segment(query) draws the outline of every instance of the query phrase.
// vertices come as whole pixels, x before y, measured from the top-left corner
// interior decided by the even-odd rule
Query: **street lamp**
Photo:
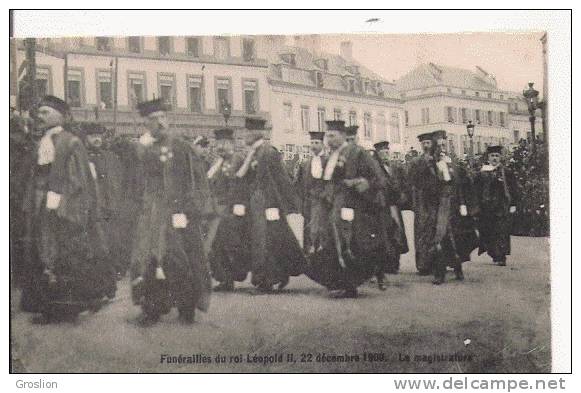
[[[539,92],[533,88],[534,82],[528,82],[529,89],[523,91],[523,95],[526,99],[529,113],[529,119],[531,124],[532,148],[532,153],[534,153],[536,148],[535,121],[536,120],[535,113],[540,106],[538,99]]]
[[[226,100],[225,99],[222,103],[221,107],[221,111],[224,117],[225,122],[226,126],[231,115],[231,107],[230,103]]]
[[[468,137],[469,135],[470,141],[470,160],[472,160],[474,156],[473,135],[474,137],[475,126],[472,122],[471,119],[466,126]]]

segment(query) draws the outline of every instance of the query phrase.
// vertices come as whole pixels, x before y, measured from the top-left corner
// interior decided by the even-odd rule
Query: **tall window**
[[[175,76],[171,74],[158,74],[159,92],[159,97],[163,99],[164,101],[172,106],[172,109],[175,109],[176,99]]]
[[[400,123],[399,114],[397,113],[392,113],[391,116],[390,120],[391,142],[396,143],[401,143],[400,127]]]
[[[255,43],[254,39],[250,38],[243,38],[242,43],[242,52],[244,61],[250,62],[255,60],[256,56],[255,49]]]
[[[51,77],[49,68],[37,67],[36,74],[35,84],[36,90],[38,97],[43,97],[50,94],[50,77]]]
[[[110,71],[98,71],[97,80],[98,78],[98,100],[100,109],[109,109],[113,108],[113,101],[112,80],[112,76]]]
[[[349,126],[352,126],[357,125],[357,113],[354,111],[350,111],[349,114]]]
[[[228,103],[232,106],[231,98],[230,100],[231,94],[231,87],[229,79],[217,79],[216,81],[217,85],[216,88],[217,108],[221,109],[223,107],[224,103]]]
[[[229,42],[227,38],[225,37],[214,37],[214,54],[216,58],[223,60],[229,57]]]
[[[475,96],[478,97],[480,96],[480,93],[479,92],[475,92]]]
[[[490,93],[487,93],[487,98],[491,99],[492,97],[492,93],[488,92]]]
[[[104,51],[108,52],[111,51],[112,47],[112,39],[109,37],[96,37],[96,46],[98,51]]]
[[[446,107],[446,118],[449,123],[455,123],[456,121],[456,112],[455,108],[451,107]]]
[[[466,124],[468,122],[468,118],[467,109],[465,108],[461,108],[461,113],[462,123]]]
[[[325,108],[319,107],[317,110],[318,127],[318,131],[324,132],[326,130],[325,125],[326,127],[325,119],[326,121],[326,112]]]
[[[247,114],[253,114],[257,112],[258,102],[257,85],[257,81],[252,81],[248,80],[243,82],[244,98],[245,109]]]
[[[310,108],[307,106],[302,106],[301,109],[301,130],[304,132],[309,132],[310,130]]]
[[[499,112],[499,122],[501,127],[505,127],[505,113],[503,112]]]
[[[335,108],[334,111],[334,120],[338,120],[336,121],[342,120],[342,113],[341,109],[337,108]]]
[[[202,98],[203,78],[200,76],[189,76],[188,81],[189,105],[191,112],[200,113],[202,112]]]
[[[405,114],[404,118],[405,116],[405,125],[406,127],[409,126],[409,113],[406,109],[404,116]]]
[[[132,37],[128,37],[128,46],[129,52],[134,53],[142,53],[141,37],[135,36],[130,36]]]
[[[137,104],[145,100],[145,79],[143,74],[131,73],[129,76],[129,81],[128,85],[129,89],[129,99],[132,107],[135,108]]]
[[[481,122],[481,111],[477,109],[475,111],[475,120],[476,124],[480,124]]]
[[[158,50],[160,55],[169,55],[171,52],[171,37],[165,36],[160,36],[162,37],[158,37]]]
[[[388,138],[386,126],[386,121],[385,116],[382,112],[381,114],[378,114],[377,119],[376,125],[377,137],[378,140],[388,140]]]
[[[487,111],[487,116],[486,121],[489,126],[492,126],[493,124],[493,112],[491,111]]]
[[[372,136],[372,123],[371,114],[367,113],[364,113],[363,133],[363,134],[366,139],[370,139]]]
[[[520,137],[519,130],[513,130],[513,141],[514,143],[518,143],[520,141]]]
[[[356,89],[355,84],[355,80],[353,79],[349,79],[348,82],[348,91],[351,92],[355,92]]]
[[[430,122],[429,112],[429,108],[422,108],[422,124],[429,124]]]
[[[283,111],[284,123],[285,131],[290,132],[294,130],[292,111],[292,104],[290,103],[284,103],[283,106]]]
[[[77,107],[77,108],[82,106],[82,72],[79,70],[70,70],[69,68],[67,78],[67,101],[71,107]]]
[[[454,134],[450,134],[448,138],[448,144],[449,144],[448,148],[448,152],[451,154],[455,154],[455,136]]]
[[[187,38],[186,39],[186,50],[188,55],[194,57],[199,57],[200,55],[200,39],[197,37],[189,37]]]

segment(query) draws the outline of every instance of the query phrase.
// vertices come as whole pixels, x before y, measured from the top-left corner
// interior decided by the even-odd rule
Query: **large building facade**
[[[226,120],[222,113],[225,105],[230,107],[229,127],[243,128],[244,116],[259,116],[269,119],[270,110],[267,78],[268,64],[260,37],[205,37],[98,37],[92,38],[39,40],[36,58],[37,70],[36,75],[38,92],[67,98],[76,120],[98,120],[109,126],[116,125],[118,132],[139,133],[140,120],[135,107],[138,102],[161,97],[173,105],[169,115],[171,127],[185,134],[210,134],[214,128],[224,127]],[[23,45],[19,43],[17,66],[21,67],[25,57]]]
[[[304,157],[309,153],[309,131],[325,131],[326,127],[325,120],[344,120],[347,125],[359,125],[358,133],[359,143],[367,148],[372,148],[373,143],[385,139],[392,143],[392,152],[401,153],[403,148],[402,141],[404,137],[403,118],[403,103],[395,86],[367,69],[355,60],[352,55],[352,45],[349,41],[341,43],[341,55],[333,55],[322,51],[318,36],[297,36],[293,46],[277,46],[271,54],[269,75],[272,127],[272,143],[282,149],[286,158],[298,155]]]
[[[379,140],[389,140],[394,154],[400,156],[417,143],[417,134],[438,129],[448,130],[449,150],[457,154],[467,154],[470,146],[465,126],[471,121],[475,126],[474,153],[482,153],[489,144],[512,145],[532,135],[526,102],[521,94],[499,89],[494,77],[479,67],[474,71],[428,63],[418,66],[393,84],[354,60],[352,42],[341,42],[338,56],[322,50],[321,37],[317,35],[295,36],[272,36],[125,37],[99,37],[38,39],[36,57],[36,85],[39,95],[51,94],[67,98],[76,120],[97,120],[121,133],[141,133],[141,120],[136,110],[137,102],[163,96],[173,106],[169,116],[172,128],[183,134],[212,136],[212,130],[228,125],[236,130],[243,130],[246,115],[267,118],[271,142],[282,151],[287,159],[298,155],[304,157],[309,153],[309,131],[325,131],[325,121],[340,119],[351,125],[359,125],[359,143],[368,149]],[[11,95],[18,94],[18,86],[25,81],[25,48],[22,40],[11,41]],[[537,114],[536,133],[542,135],[542,120],[540,110]],[[242,133],[236,132],[238,143],[242,143]],[[225,108],[229,108],[229,116],[224,116]],[[11,97],[13,103],[19,99]]]
[[[499,88],[494,77],[479,66],[473,71],[428,63],[418,66],[396,82],[404,102],[405,112],[406,146],[418,146],[417,135],[422,133],[439,129],[446,130],[448,135],[448,150],[458,155],[469,154],[470,140],[467,133],[467,126],[470,122],[475,125],[473,144],[475,154],[483,153],[488,145],[495,144],[510,146],[530,134],[530,126],[526,104],[517,94]],[[542,133],[540,116],[536,133]]]

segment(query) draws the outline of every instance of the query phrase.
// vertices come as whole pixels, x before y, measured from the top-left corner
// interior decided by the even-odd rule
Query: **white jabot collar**
[[[331,180],[334,172],[334,170],[337,164],[339,156],[342,150],[349,145],[346,141],[341,146],[332,152],[331,153],[328,161],[324,171],[324,180]]]
[[[56,126],[46,131],[40,141],[38,151],[38,165],[46,165],[51,163],[54,161],[55,153],[55,149],[54,144],[52,140],[52,136],[58,134],[63,131],[63,126]]]

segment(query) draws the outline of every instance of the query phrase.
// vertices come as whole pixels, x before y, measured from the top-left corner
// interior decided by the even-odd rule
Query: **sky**
[[[542,92],[543,79],[542,32],[533,32],[529,33],[471,33],[437,34],[373,34],[322,36],[322,46],[326,52],[339,54],[341,41],[350,40],[353,44],[353,58],[389,81],[398,79],[419,64],[431,62],[438,64],[474,70],[477,65],[496,77],[499,89],[520,92],[527,87],[528,82],[535,82],[534,88]]]

